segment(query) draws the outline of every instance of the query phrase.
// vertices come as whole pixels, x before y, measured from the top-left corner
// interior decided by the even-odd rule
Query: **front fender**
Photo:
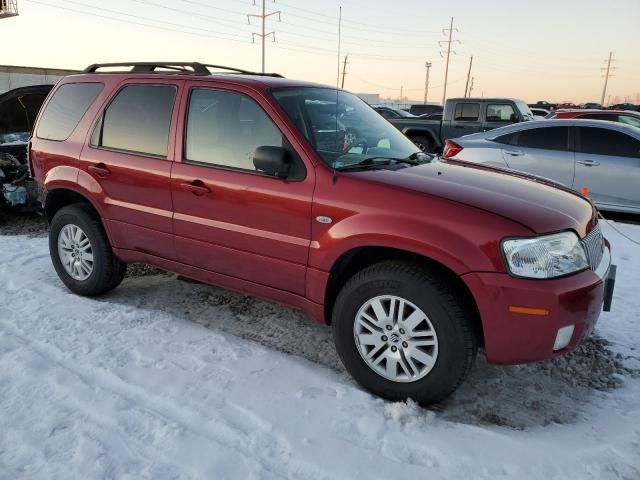
[[[325,271],[330,271],[335,262],[348,251],[363,247],[387,247],[420,255],[436,261],[459,275],[474,271],[487,271],[500,272],[504,270],[499,248],[500,232],[505,230],[505,220],[497,216],[479,212],[463,225],[453,217],[438,215],[426,218],[404,215],[399,212],[394,214],[370,214],[362,213],[340,220],[315,236],[311,246],[309,261],[310,267]],[[509,222],[511,227],[507,232],[513,232],[515,226]]]

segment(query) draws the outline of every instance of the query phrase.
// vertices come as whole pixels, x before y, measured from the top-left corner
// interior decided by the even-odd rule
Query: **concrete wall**
[[[0,65],[0,93],[19,87],[32,85],[45,84],[54,84],[62,77],[72,73],[76,73],[78,71],[71,70],[47,68],[32,67],[12,66]]]

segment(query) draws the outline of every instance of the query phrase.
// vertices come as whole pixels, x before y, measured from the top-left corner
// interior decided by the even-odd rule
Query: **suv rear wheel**
[[[64,207],[55,214],[51,222],[49,233],[49,245],[50,253],[54,267],[59,277],[68,288],[75,293],[86,296],[94,296],[102,294],[115,288],[122,280],[126,272],[126,264],[122,262],[114,255],[105,231],[100,221],[90,207],[81,203]]]
[[[412,399],[423,405],[437,403],[452,393],[462,382],[471,368],[477,351],[477,340],[471,327],[465,302],[445,279],[406,262],[392,261],[377,264],[362,270],[348,281],[338,296],[333,313],[334,341],[342,362],[356,381],[375,394],[391,400]]]

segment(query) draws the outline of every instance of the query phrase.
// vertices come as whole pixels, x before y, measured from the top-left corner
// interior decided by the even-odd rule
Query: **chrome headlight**
[[[509,239],[502,242],[502,248],[508,271],[515,276],[528,278],[547,279],[562,276],[588,268],[588,262],[586,253],[580,240],[574,232],[567,231],[554,234],[532,238]]]

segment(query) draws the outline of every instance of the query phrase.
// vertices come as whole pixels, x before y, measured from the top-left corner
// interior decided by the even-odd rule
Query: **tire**
[[[414,136],[409,139],[421,150],[426,153],[433,153],[434,147],[432,140],[426,137],[422,136]]]
[[[126,264],[118,259],[114,254],[105,231],[100,220],[90,206],[80,203],[64,207],[55,214],[51,222],[49,232],[49,246],[51,259],[58,276],[71,291],[82,296],[97,296],[105,293],[115,288],[120,284],[126,273]],[[84,235],[82,242],[83,248],[87,248],[86,244],[87,240],[89,244],[88,250],[81,253],[84,257],[84,265],[92,264],[88,275],[86,269],[70,272],[63,264],[62,256],[70,250],[63,240],[69,238],[69,232],[78,232],[78,228]],[[83,249],[79,247],[72,247],[73,252]],[[92,263],[87,260],[92,255]]]
[[[353,276],[344,286],[337,297],[332,316],[334,339],[337,351],[345,367],[356,381],[366,389],[379,396],[394,401],[405,400],[410,398],[424,406],[440,402],[456,390],[464,380],[472,367],[477,351],[477,339],[470,321],[471,317],[463,297],[458,294],[454,285],[437,275],[404,261],[386,261],[368,267]],[[363,310],[368,303],[380,299],[384,306],[386,295],[404,299],[404,307],[397,310],[405,312],[404,320],[398,320],[393,331],[387,331],[388,325],[369,322],[373,327],[382,327],[369,337],[370,327],[362,328],[358,319],[362,311],[374,315],[374,309]],[[374,370],[384,364],[386,370],[389,360],[384,358],[377,367],[370,366],[363,357],[373,352],[379,346],[372,346],[368,353],[360,351],[369,348],[366,344],[374,337],[384,344],[373,357],[378,360],[384,355],[396,355],[403,358],[404,367],[409,367],[414,375],[411,379],[402,366],[396,366],[397,378],[393,380],[384,377],[388,370],[384,373]],[[403,329],[399,344],[393,336],[399,324],[409,330],[412,310],[419,317],[419,309],[426,315],[426,320],[412,330],[416,339]],[[428,352],[434,362],[429,368],[429,362],[422,364],[411,355],[419,356],[413,346],[431,340],[436,339],[434,346],[419,346],[422,353]],[[431,337],[420,337],[430,330],[424,326],[431,328],[435,335]],[[366,335],[356,337],[358,328]],[[396,345],[396,354],[389,353]],[[396,363],[393,356],[390,365]],[[416,370],[421,370],[420,377]]]

